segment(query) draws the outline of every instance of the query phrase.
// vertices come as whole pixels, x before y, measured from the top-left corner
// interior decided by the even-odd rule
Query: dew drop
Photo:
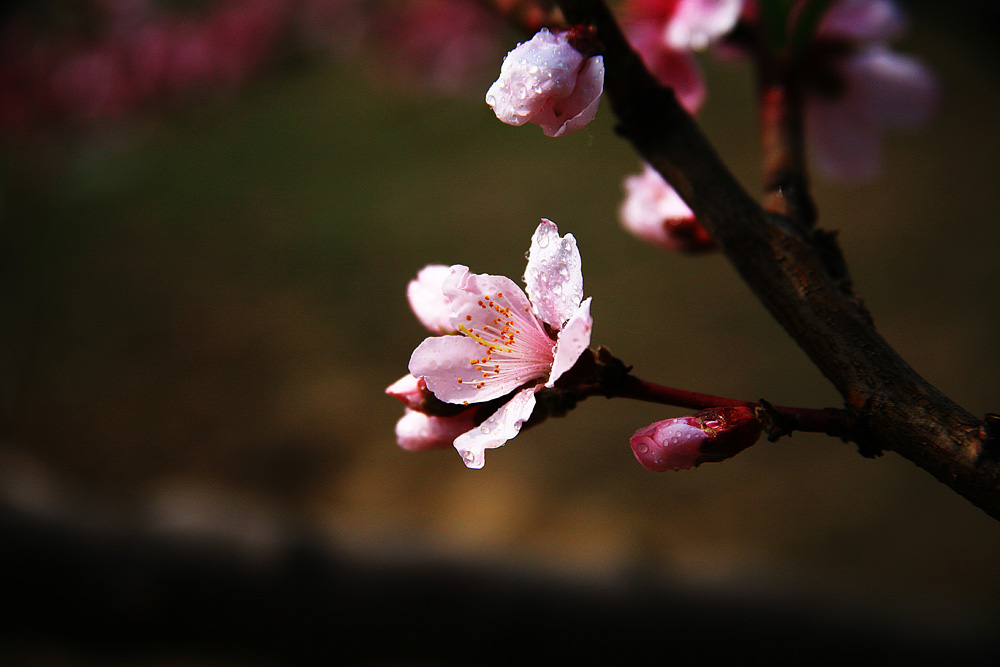
[[[549,244],[549,238],[545,235],[541,235],[538,240],[538,244],[540,248],[546,248]]]
[[[495,106],[496,104],[496,100],[495,96],[491,95],[490,95],[486,97],[486,103],[490,106]]]
[[[643,454],[648,452],[649,447],[645,444],[639,444],[637,447],[638,452]]]
[[[491,430],[490,425],[486,423],[485,423],[480,426],[480,432],[484,434],[489,434]]]
[[[513,93],[518,99],[523,100],[527,98],[528,92],[527,87],[522,83],[516,83],[513,88]]]

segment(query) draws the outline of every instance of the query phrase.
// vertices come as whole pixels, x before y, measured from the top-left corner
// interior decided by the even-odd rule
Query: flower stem
[[[846,410],[834,408],[815,409],[772,405],[766,401],[747,401],[685,390],[652,383],[628,374],[619,381],[609,385],[593,384],[579,386],[575,392],[580,399],[600,395],[610,398],[625,398],[697,410],[722,407],[745,407],[758,409],[770,417],[771,425],[769,435],[772,440],[795,431],[824,433],[836,437],[847,437],[850,415]]]

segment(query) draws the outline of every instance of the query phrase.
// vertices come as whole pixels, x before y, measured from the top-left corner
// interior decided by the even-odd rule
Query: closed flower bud
[[[658,472],[669,470],[686,470],[707,462],[717,462],[731,457],[755,443],[761,434],[761,425],[753,409],[748,407],[714,408],[703,410],[694,415],[664,420],[638,430],[630,439],[630,445],[637,460],[647,469]]]
[[[486,101],[493,109],[497,117],[505,123],[518,126],[528,122],[539,124],[547,136],[561,136],[579,130],[596,116],[604,81],[604,65],[602,56],[587,57],[576,49],[567,37],[568,33],[552,33],[544,28],[530,40],[519,45],[507,55],[501,67],[500,76],[487,92]]]

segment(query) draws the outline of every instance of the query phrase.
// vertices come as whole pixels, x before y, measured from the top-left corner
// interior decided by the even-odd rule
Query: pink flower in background
[[[637,460],[647,469],[657,472],[669,470],[687,470],[707,462],[717,462],[731,457],[755,443],[761,435],[761,425],[752,408],[745,407],[713,408],[701,411],[694,415],[660,421],[636,431],[630,439],[630,445]]]
[[[698,110],[704,102],[706,90],[699,66],[693,56],[693,51],[704,49],[714,40],[729,32],[735,26],[743,6],[742,0],[631,0],[626,7],[626,28],[630,43],[641,56],[652,74],[664,85],[672,88],[680,103],[692,113]]]
[[[517,126],[530,122],[540,125],[547,136],[561,136],[581,129],[596,117],[604,80],[604,65],[602,56],[587,57],[575,48],[567,38],[568,33],[552,33],[544,28],[530,40],[519,45],[507,54],[502,64],[500,76],[487,92],[486,101],[502,122]]]
[[[619,210],[620,221],[625,228],[639,238],[664,249],[690,253],[709,251],[717,247],[714,240],[697,220],[692,212],[674,189],[649,164],[644,164],[643,173],[625,178],[626,196]]]
[[[471,273],[466,266],[454,265],[442,284],[442,293],[451,306],[451,328],[461,333],[427,338],[413,352],[409,365],[411,375],[422,380],[439,401],[461,405],[472,405],[510,396],[504,404],[484,422],[454,438],[454,445],[469,468],[482,468],[485,449],[499,447],[516,435],[535,407],[535,393],[543,387],[552,387],[589,346],[592,323],[589,298],[584,301],[581,259],[573,235],[559,236],[556,224],[544,219],[533,234],[525,276],[527,295],[508,277]]]
[[[412,0],[406,3],[395,0],[386,4],[382,14],[373,26],[383,66],[380,73],[414,91],[432,90],[439,93],[456,94],[473,85],[489,70],[500,48],[498,38],[504,27],[503,19],[480,0]]]
[[[829,175],[840,179],[862,179],[874,177],[880,168],[882,134],[893,128],[915,128],[927,122],[936,109],[939,95],[937,84],[928,70],[918,60],[891,51],[887,44],[902,32],[906,22],[900,8],[889,0],[840,0],[832,5],[818,26],[814,47],[821,53],[825,45],[830,45],[829,71],[816,79],[827,84],[812,89],[806,105],[806,128],[813,155],[821,169]]]

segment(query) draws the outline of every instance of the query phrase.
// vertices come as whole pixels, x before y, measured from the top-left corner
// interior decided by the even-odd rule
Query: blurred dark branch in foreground
[[[605,89],[619,122],[617,130],[678,191],[758,298],[840,392],[849,411],[858,416],[849,437],[865,456],[876,456],[886,449],[902,454],[994,517],[1000,519],[1000,431],[994,418],[979,419],[955,403],[915,372],[877,332],[870,316],[853,289],[833,234],[795,219],[764,210],[730,173],[689,114],[679,105],[672,91],[659,85],[630,46],[606,5],[600,0],[558,0],[569,23],[593,26],[603,49],[606,71]]]
[[[505,562],[494,567],[416,556],[405,548],[387,549],[375,557],[352,555],[305,531],[263,552],[220,540],[165,535],[146,528],[125,529],[98,516],[74,522],[0,506],[0,528],[3,602],[0,663],[34,665],[36,657],[59,656],[58,664],[155,664],[198,657],[198,664],[254,665],[314,663],[329,664],[634,664],[653,659],[692,664],[741,663],[749,659],[807,659],[820,653],[830,660],[891,659],[898,664],[989,664],[989,635],[982,623],[936,615],[935,628],[918,627],[869,612],[847,611],[842,601],[832,609],[800,604],[777,593],[697,591],[650,586],[647,572],[619,585],[552,577]]]

